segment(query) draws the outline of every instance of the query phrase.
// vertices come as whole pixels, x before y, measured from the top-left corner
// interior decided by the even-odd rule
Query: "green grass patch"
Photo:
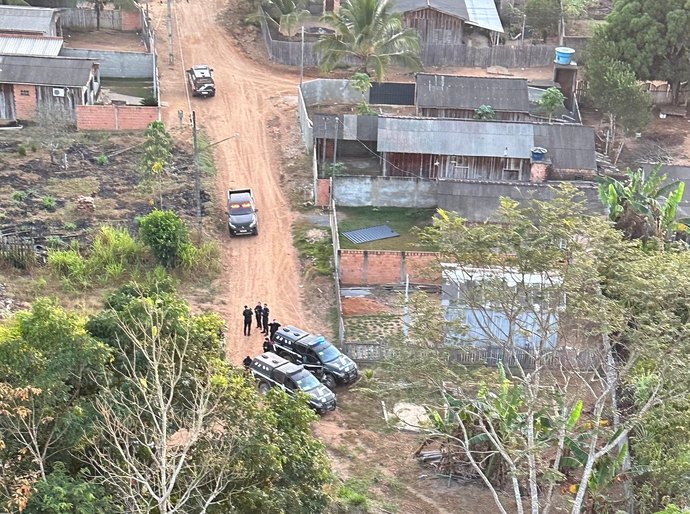
[[[340,235],[340,242],[341,248],[348,249],[373,250],[418,251],[422,250],[433,251],[433,248],[420,246],[417,235],[412,232],[413,227],[422,227],[429,226],[436,209],[415,209],[383,207],[379,208],[373,207],[339,207],[337,210]],[[392,238],[360,244],[354,244],[343,236],[343,232],[376,226],[378,225],[386,225],[399,234],[399,237]]]
[[[392,338],[401,338],[403,329],[402,322],[402,316],[387,314],[379,314],[375,315],[355,316],[344,317],[345,331],[346,337],[348,341],[372,342],[388,340]]]
[[[308,275],[315,273],[319,275],[329,275],[333,273],[332,260],[332,243],[329,230],[323,227],[319,227],[310,223],[305,223],[296,223],[293,227],[293,241],[295,246],[300,254],[300,258],[305,266],[305,274]]]
[[[370,503],[369,496],[369,491],[372,486],[372,481],[367,478],[350,478],[344,482],[337,492],[337,496],[340,503],[347,507],[358,507],[360,512],[368,512]]]
[[[106,88],[115,93],[125,95],[143,98],[149,97],[153,95],[153,84],[151,80],[143,79],[111,78],[102,78],[101,87]]]

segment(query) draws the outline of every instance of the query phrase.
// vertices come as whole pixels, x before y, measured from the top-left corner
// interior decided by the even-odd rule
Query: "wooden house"
[[[15,34],[41,36],[62,36],[62,30],[59,10],[55,9],[26,6],[12,5],[0,5],[0,33],[7,34]]]

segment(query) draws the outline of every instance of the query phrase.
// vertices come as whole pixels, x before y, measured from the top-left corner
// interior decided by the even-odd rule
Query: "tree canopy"
[[[603,30],[595,34],[595,40],[603,41],[611,45],[612,51],[611,58],[629,65],[639,79],[646,80],[665,80],[671,85],[675,100],[677,100],[680,83],[690,78],[690,2],[686,0],[617,0]]]
[[[382,81],[386,71],[391,65],[400,65],[415,71],[423,69],[419,55],[420,47],[419,34],[413,29],[405,28],[401,13],[392,12],[390,0],[349,0],[336,12],[328,13],[323,16],[323,20],[335,29],[335,34],[322,36],[316,45],[317,51],[321,53],[321,68],[326,71],[331,71],[339,65],[346,64],[349,58],[357,63],[358,71],[371,74],[377,81]]]

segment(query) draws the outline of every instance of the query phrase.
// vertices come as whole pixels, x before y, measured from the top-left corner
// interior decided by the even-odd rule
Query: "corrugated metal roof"
[[[56,13],[55,9],[24,6],[0,6],[0,31],[23,32],[39,32],[45,34],[51,34],[51,24],[53,17]]]
[[[380,225],[372,227],[345,232],[343,232],[343,236],[345,237],[353,243],[358,244],[394,237],[399,237],[399,234],[386,225]]]
[[[597,170],[596,162],[594,133],[591,128],[579,125],[561,124],[534,124],[534,146],[543,147],[547,149],[550,158],[555,169],[576,169]]]
[[[394,0],[392,6],[394,11],[401,12],[407,12],[430,8],[446,14],[460,18],[473,25],[493,31],[504,32],[494,1],[492,0]]]
[[[92,67],[97,61],[90,59],[78,58],[31,56],[9,55],[0,55],[0,83],[41,85],[74,87],[86,86],[89,80]]]
[[[516,123],[489,122],[469,120],[379,117],[378,136],[378,151],[382,152],[487,157],[531,158],[530,148],[534,146],[534,132],[532,124]]]
[[[62,48],[64,39],[56,37],[38,37],[24,36],[0,35],[0,54],[15,54],[26,55],[49,56],[57,56]]]
[[[527,79],[513,78],[469,77],[463,76],[441,75],[419,73],[416,77],[417,106],[421,108],[439,108],[476,109],[482,105],[489,105],[496,111],[529,112],[529,104],[528,83]]]
[[[493,0],[465,0],[466,6],[469,16],[468,23],[492,31],[503,33],[504,31],[503,27],[494,2]]]

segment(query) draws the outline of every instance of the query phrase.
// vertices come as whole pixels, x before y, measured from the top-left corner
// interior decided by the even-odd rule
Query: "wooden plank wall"
[[[510,159],[498,157],[462,157],[442,155],[389,153],[384,154],[385,176],[412,177],[445,180],[463,180],[530,181],[530,164],[529,159]],[[518,175],[512,174],[504,174],[505,169],[516,170]]]

